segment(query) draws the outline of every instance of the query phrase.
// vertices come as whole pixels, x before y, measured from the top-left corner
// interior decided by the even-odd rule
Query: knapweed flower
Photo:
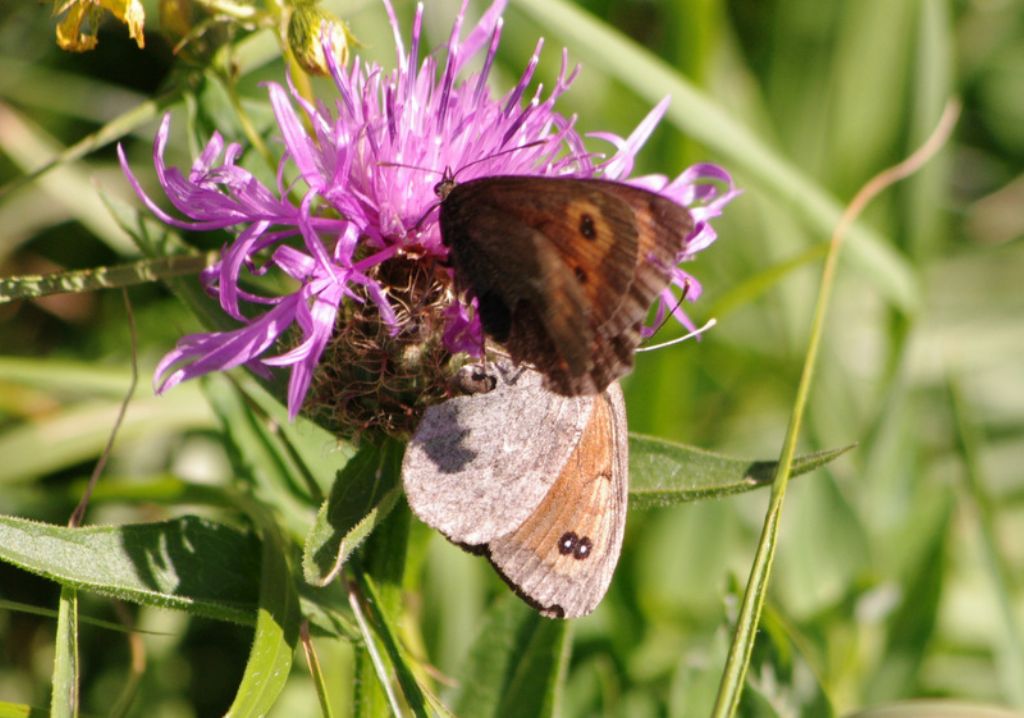
[[[269,367],[290,367],[288,409],[294,417],[304,405],[318,416],[328,404],[338,423],[353,429],[407,430],[398,416],[412,415],[431,387],[445,385],[424,375],[446,369],[453,353],[477,353],[482,345],[479,318],[454,292],[437,221],[435,186],[446,169],[454,169],[459,181],[499,174],[594,176],[635,183],[689,207],[697,223],[691,235],[680,239],[680,263],[715,241],[709,222],[736,193],[728,173],[713,165],[692,166],[672,181],[662,175],[629,179],[635,156],[664,113],[668,100],[659,104],[627,139],[603,132],[594,138],[610,143],[614,153],[603,161],[588,152],[571,119],[553,108],[575,77],[564,51],[561,72],[549,92],[539,86],[528,96],[542,42],[515,86],[499,98],[487,86],[501,34],[505,0],[496,0],[463,39],[464,4],[455,20],[442,64],[433,53],[419,63],[423,7],[416,9],[410,47],[406,49],[392,6],[384,0],[397,47],[397,66],[390,71],[356,57],[350,70],[338,66],[326,48],[324,54],[339,95],[333,103],[307,101],[293,88],[269,84],[269,96],[284,147],[275,189],[268,188],[237,163],[242,149],[214,135],[187,175],[163,163],[170,119],[165,118],[156,137],[154,157],[158,178],[172,204],[188,221],[168,215],[143,193],[121,154],[123,168],[143,201],[165,223],[192,230],[229,229],[237,234],[202,280],[224,310],[241,324],[237,330],[186,336],[159,364],[155,381],[160,392],[197,375],[244,364],[265,374]],[[693,301],[701,291],[695,279],[678,267],[659,302],[658,318],[670,310],[687,326],[672,287]],[[266,296],[241,285],[270,272],[287,274],[296,288],[291,294]],[[463,68],[482,55],[482,68],[469,74]]]

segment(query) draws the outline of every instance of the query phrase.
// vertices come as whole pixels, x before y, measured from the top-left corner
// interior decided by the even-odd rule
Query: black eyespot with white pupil
[[[593,218],[588,214],[581,214],[579,229],[581,235],[588,240],[592,240],[596,238],[597,234]]]
[[[574,532],[569,531],[563,534],[559,540],[558,545],[559,552],[563,555],[571,555],[578,560],[584,560],[590,556],[592,549],[592,541],[587,536],[581,537]]]

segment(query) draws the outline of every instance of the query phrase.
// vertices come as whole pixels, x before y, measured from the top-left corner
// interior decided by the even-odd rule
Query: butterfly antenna
[[[536,146],[545,144],[550,140],[546,139],[532,141],[528,143],[505,149],[478,159],[464,165],[457,170],[452,176],[452,181],[460,173],[478,164],[509,154]]]
[[[437,173],[438,171],[432,168],[396,162],[386,161],[377,162],[377,167],[394,167],[410,169],[430,173]]]
[[[635,350],[637,353],[665,348],[688,340],[699,336],[716,325],[718,320],[711,318],[704,325],[693,331],[681,337],[658,344],[645,347],[640,347]]]
[[[473,161],[461,167],[453,173],[450,167],[446,167],[443,172],[427,167],[391,161],[382,161],[377,163],[377,167],[396,167],[410,169],[429,173],[442,174],[443,177],[453,182],[457,174],[477,164],[511,153],[546,143],[548,140],[536,140],[525,144],[503,150],[486,156]]]
[[[457,174],[477,164],[514,152],[544,144],[549,140],[536,140],[525,144],[503,150],[470,162],[453,172],[451,167],[445,167],[441,180],[435,187],[435,193],[441,198],[428,208],[408,231],[413,232],[418,231],[425,220],[443,201],[454,185]],[[432,173],[438,173],[436,169],[396,162],[383,161],[378,163],[378,167],[397,167]]]

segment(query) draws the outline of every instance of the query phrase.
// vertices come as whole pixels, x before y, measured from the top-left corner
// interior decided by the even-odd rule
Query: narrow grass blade
[[[998,520],[996,503],[988,492],[981,457],[982,440],[977,429],[968,416],[968,410],[958,382],[952,379],[949,383],[950,402],[956,423],[958,444],[964,460],[964,477],[970,498],[974,505],[977,528],[981,538],[984,561],[999,608],[1002,659],[999,673],[1004,693],[1018,709],[1024,708],[1024,683],[1020,680],[1024,673],[1024,634],[1013,602],[1015,594],[1019,594],[1018,585],[1011,564],[1001,548],[997,530]]]
[[[56,637],[55,658],[50,711],[51,718],[75,718],[79,712],[79,665],[78,642],[78,602],[76,589],[64,586],[60,594]]]
[[[294,652],[298,642],[300,621],[299,599],[289,566],[290,545],[280,533],[272,515],[254,502],[246,502],[244,508],[256,525],[262,539],[259,602],[253,645],[234,701],[226,714],[229,718],[258,718],[267,715],[282,691],[288,678]]]

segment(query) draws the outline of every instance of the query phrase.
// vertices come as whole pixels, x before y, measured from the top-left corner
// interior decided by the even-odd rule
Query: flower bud
[[[308,74],[327,75],[329,71],[327,62],[323,52],[324,34],[339,66],[344,66],[347,62],[351,37],[345,24],[331,13],[312,3],[297,3],[293,9],[288,25],[288,40],[290,48],[298,63]]]

